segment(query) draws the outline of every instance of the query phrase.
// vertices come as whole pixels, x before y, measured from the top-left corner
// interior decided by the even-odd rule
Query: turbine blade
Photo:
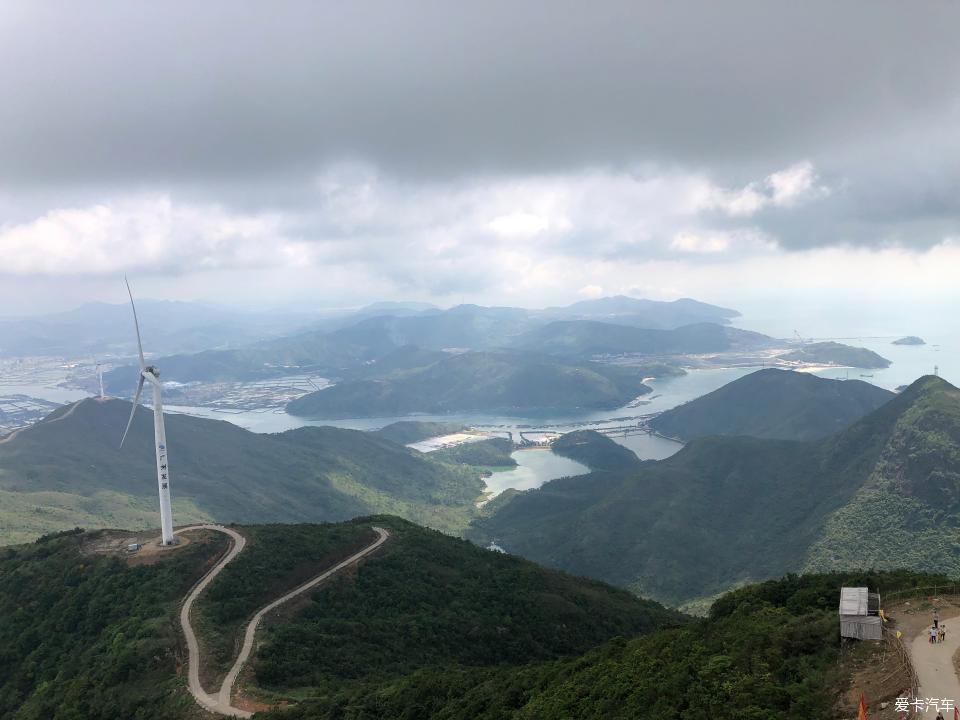
[[[132,424],[139,402],[144,383],[144,377],[141,373],[138,385],[132,404],[131,413],[125,430],[121,439],[120,448],[122,448],[126,437]]]
[[[145,363],[141,340],[137,315],[131,289],[127,278],[125,275],[125,281],[133,312],[135,323],[135,327],[138,345],[139,359],[141,372],[145,367]]]

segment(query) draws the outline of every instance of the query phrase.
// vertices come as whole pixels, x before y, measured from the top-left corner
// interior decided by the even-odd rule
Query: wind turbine
[[[167,451],[162,405],[162,385],[159,378],[161,372],[154,366],[147,366],[144,359],[136,310],[128,280],[125,278],[134,318],[138,346],[140,369],[138,386],[134,397],[130,416],[120,444],[121,449],[130,429],[138,406],[145,379],[153,385],[153,404],[156,459],[159,490],[162,542],[163,545],[174,545],[175,541],[172,528],[172,522]]]
[[[98,377],[99,383],[99,397],[100,401],[104,401],[105,397],[103,381],[103,374],[102,365],[99,361],[96,364],[96,372]]]

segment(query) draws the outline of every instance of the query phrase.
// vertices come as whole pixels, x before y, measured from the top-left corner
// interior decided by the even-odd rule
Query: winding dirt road
[[[374,526],[373,530],[378,534],[377,540],[341,562],[260,609],[247,624],[243,646],[234,664],[225,678],[218,693],[214,695],[206,693],[199,680],[200,655],[198,642],[189,617],[194,601],[209,584],[245,547],[245,538],[234,530],[216,524],[193,525],[177,530],[176,534],[199,529],[211,530],[226,533],[234,542],[225,556],[198,582],[187,596],[181,609],[180,619],[188,648],[188,687],[197,702],[208,711],[235,717],[251,717],[251,712],[232,706],[231,698],[237,678],[252,651],[256,632],[263,617],[269,612],[358,561],[381,546],[390,537],[387,530]]]

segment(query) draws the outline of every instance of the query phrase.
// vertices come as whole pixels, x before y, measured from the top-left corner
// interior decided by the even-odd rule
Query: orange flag
[[[861,692],[859,707],[858,715],[857,720],[868,720],[865,702],[863,693]]]

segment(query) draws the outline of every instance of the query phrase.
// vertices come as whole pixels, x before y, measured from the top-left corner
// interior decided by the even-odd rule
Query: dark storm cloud
[[[437,294],[478,291],[513,277],[530,277],[542,261],[541,281],[560,285],[570,264],[676,258],[686,264],[723,262],[769,252],[839,245],[931,247],[958,233],[960,170],[960,2],[833,2],[567,2],[193,2],[137,3],[104,1],[95,3],[1,3],[0,8],[0,248],[10,259],[0,273],[110,274],[159,261],[171,276],[214,268],[301,267],[346,268],[354,286],[368,276]],[[808,168],[812,187],[781,203],[769,178],[792,167]],[[130,238],[148,238],[149,254],[131,246]]]
[[[404,176],[542,171],[650,160],[720,168],[745,182],[747,173],[826,153],[870,133],[933,121],[957,101],[960,5],[952,2],[841,2],[777,3],[757,2],[398,2],[8,3],[0,12],[0,181],[6,185],[84,181],[150,183],[307,172],[330,160],[357,157]]]

